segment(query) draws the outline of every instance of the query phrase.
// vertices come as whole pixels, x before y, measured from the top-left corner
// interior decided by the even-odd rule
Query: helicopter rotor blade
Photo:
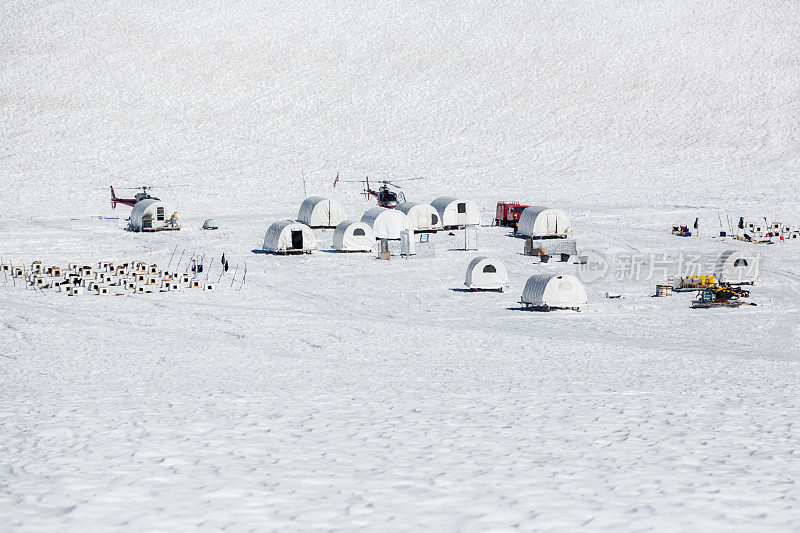
[[[140,190],[144,189],[153,190],[166,190],[178,188],[183,188],[192,187],[192,184],[170,184],[168,185],[162,185],[154,186],[150,185],[135,187],[115,187],[115,190]]]

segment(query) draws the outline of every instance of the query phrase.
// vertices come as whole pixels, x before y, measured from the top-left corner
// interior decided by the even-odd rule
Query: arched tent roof
[[[500,261],[494,258],[485,256],[480,256],[475,258],[468,264],[466,275],[465,284],[469,289],[501,290],[509,287],[508,275],[505,267]]]
[[[373,229],[376,239],[383,239],[400,240],[402,231],[410,229],[409,221],[405,214],[395,209],[389,209],[377,206],[365,212],[360,221],[367,224]]]
[[[561,308],[578,309],[587,304],[587,296],[582,282],[574,276],[566,274],[561,275],[553,274],[538,274],[530,277],[527,281],[522,295],[521,302],[535,308]]]
[[[172,205],[160,200],[152,199],[144,199],[136,203],[133,207],[130,214],[130,228],[134,231],[142,231],[144,225],[143,220],[149,219],[152,228],[156,229],[166,226],[176,212]]]
[[[524,209],[521,214],[518,224],[518,233],[526,236],[541,237],[567,236],[572,231],[569,220],[565,213],[559,209],[548,208],[543,206],[531,206]]]
[[[305,199],[300,206],[297,219],[298,221],[311,227],[326,228],[334,228],[341,222],[347,219],[347,215],[341,203],[334,199],[330,199],[317,196],[313,196]]]
[[[317,249],[316,241],[313,233],[307,225],[297,222],[289,220],[274,222],[266,232],[262,249],[266,251],[278,253],[299,252],[309,252]]]
[[[408,218],[411,229],[417,231],[434,231],[442,228],[441,219],[436,209],[431,204],[409,202],[399,203],[396,209],[404,213]]]
[[[333,236],[333,249],[341,251],[351,251],[370,252],[374,250],[375,246],[375,235],[372,227],[365,223],[359,221],[345,220],[338,225],[335,230]]]
[[[460,198],[450,197],[438,197],[430,203],[439,214],[443,228],[457,227],[461,226],[480,225],[481,221],[480,211],[478,207],[474,202]]]
[[[715,276],[718,281],[728,283],[754,283],[758,278],[760,271],[760,258],[756,255],[733,250],[728,250],[721,253],[716,262],[715,267]]]

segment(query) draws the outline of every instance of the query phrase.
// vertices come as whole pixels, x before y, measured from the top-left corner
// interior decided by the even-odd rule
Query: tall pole
[[[233,273],[231,284],[231,289],[233,286],[233,284],[235,280],[236,275],[238,271],[238,262],[235,268],[234,275]]]
[[[170,258],[167,268],[168,271],[173,259],[178,246],[179,245],[176,245]]]
[[[180,257],[176,265],[176,272],[179,270],[179,266],[183,256],[185,252],[185,249],[183,249]]]
[[[247,269],[246,265],[246,261],[245,260],[244,268],[243,277],[240,283],[240,286],[238,290],[241,291],[242,288],[245,282],[246,278]]]
[[[223,261],[221,267],[221,272],[219,276],[217,284],[218,283],[220,283],[223,276],[225,272],[225,264]],[[223,258],[224,256],[224,251],[223,253]]]

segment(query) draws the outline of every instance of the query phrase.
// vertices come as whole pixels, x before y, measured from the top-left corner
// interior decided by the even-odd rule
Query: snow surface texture
[[[0,280],[0,458],[0,521],[18,530],[287,529],[575,529],[792,530],[799,522],[800,247],[789,243],[755,249],[766,256],[751,308],[690,311],[688,295],[650,299],[656,280],[625,281],[612,278],[587,285],[589,304],[581,314],[513,311],[528,275],[575,270],[573,265],[537,263],[504,228],[481,228],[478,252],[459,252],[464,237],[438,234],[410,260],[379,261],[371,254],[329,254],[332,232],[316,231],[321,251],[300,258],[253,254],[271,221],[294,217],[303,198],[302,169],[310,193],[339,198],[354,219],[371,206],[354,183],[331,187],[332,177],[385,179],[425,176],[404,189],[410,202],[451,195],[474,199],[488,224],[500,199],[564,208],[580,245],[612,253],[716,253],[745,244],[712,239],[718,212],[799,224],[797,174],[800,152],[800,5],[790,1],[499,3],[319,2],[234,2],[6,2],[0,10],[0,259],[21,264],[143,260],[165,265],[175,247],[249,268],[242,292],[222,281],[218,292],[100,298],[34,293]],[[151,185],[180,212],[183,230],[149,235],[125,232],[127,208],[108,206],[108,186]],[[469,260],[484,253],[500,258],[509,270],[511,289],[504,294],[459,292]],[[701,237],[682,239],[669,234],[668,227],[701,217]],[[198,229],[208,216],[220,221],[218,232]]]

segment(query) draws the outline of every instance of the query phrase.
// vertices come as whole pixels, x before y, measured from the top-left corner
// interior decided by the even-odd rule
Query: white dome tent
[[[716,262],[714,274],[718,282],[733,284],[748,284],[753,285],[759,276],[760,268],[760,262],[758,256],[733,250],[728,250],[721,253]]]
[[[415,232],[419,233],[424,232],[434,232],[442,229],[441,219],[437,211],[430,204],[409,202],[399,203],[396,209],[402,212],[408,217],[411,229]]]
[[[565,213],[558,209],[554,209],[541,206],[531,206],[524,209],[520,216],[517,230],[519,234],[536,238],[565,238],[572,232],[569,220]]]
[[[206,219],[202,227],[203,230],[215,230],[219,229],[219,223],[214,219]]]
[[[481,217],[479,208],[475,203],[469,200],[451,197],[439,197],[432,201],[431,205],[435,208],[439,215],[443,229],[461,228],[468,226],[477,226],[481,224]]]
[[[497,259],[485,256],[480,256],[474,258],[468,265],[466,274],[465,285],[471,290],[496,290],[501,292],[509,287],[508,273],[503,264]]]
[[[312,231],[307,225],[289,220],[284,220],[272,224],[266,232],[262,249],[269,252],[282,254],[295,253],[310,253],[317,248],[316,240]]]
[[[373,229],[376,239],[401,240],[401,233],[405,230],[410,230],[410,226],[409,221],[405,214],[395,209],[389,209],[377,206],[365,212],[360,221],[367,224]]]
[[[520,303],[525,307],[536,310],[571,309],[578,311],[587,304],[587,296],[582,282],[573,275],[540,274],[532,276],[527,280]]]
[[[180,223],[178,218],[178,214],[172,205],[157,199],[145,199],[137,202],[133,207],[130,214],[129,228],[133,231],[139,232],[143,231],[145,232],[165,230],[176,230],[180,229]]]
[[[349,252],[372,252],[375,247],[375,235],[373,229],[368,224],[359,221],[345,220],[338,225],[335,230],[333,236],[333,248],[338,251]]]
[[[347,215],[341,203],[336,200],[315,196],[304,199],[299,209],[297,221],[307,225],[312,228],[335,228],[338,224],[347,219]]]

